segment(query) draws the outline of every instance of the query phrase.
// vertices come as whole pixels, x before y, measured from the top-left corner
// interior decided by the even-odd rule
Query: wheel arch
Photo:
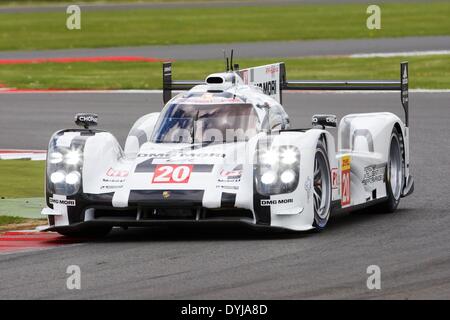
[[[387,161],[391,136],[393,129],[396,128],[399,132],[403,140],[403,144],[407,145],[407,140],[405,139],[406,127],[398,116],[389,112],[374,112],[376,113],[350,114],[342,118],[339,128],[339,152],[349,153],[360,152],[371,152],[378,153],[381,158]]]
[[[149,141],[151,137],[160,113],[158,112],[154,112],[141,116],[134,124],[130,130],[127,137],[124,148],[124,151],[127,157],[134,158],[138,153],[140,148],[145,142]]]

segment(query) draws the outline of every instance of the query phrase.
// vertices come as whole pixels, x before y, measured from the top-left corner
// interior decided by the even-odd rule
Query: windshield
[[[219,104],[215,105],[207,104],[202,105],[182,104],[173,104],[168,106],[163,110],[157,123],[152,137],[152,141],[158,143],[219,143],[228,142],[245,141],[257,134],[257,128],[258,118],[251,104]]]

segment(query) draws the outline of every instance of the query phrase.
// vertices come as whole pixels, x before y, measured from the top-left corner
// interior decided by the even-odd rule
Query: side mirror
[[[90,126],[97,126],[98,122],[98,115],[93,113],[79,113],[75,115],[75,121],[76,125],[83,127],[88,130]]]
[[[334,115],[313,115],[312,118],[312,125],[315,126],[322,126],[322,128],[329,127],[337,127],[337,117]]]

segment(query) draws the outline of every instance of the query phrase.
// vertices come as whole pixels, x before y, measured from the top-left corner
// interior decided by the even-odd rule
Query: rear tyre
[[[404,167],[403,148],[401,135],[396,128],[394,128],[391,137],[388,161],[387,163],[386,178],[387,200],[373,208],[380,212],[392,213],[397,209],[401,196],[404,185]]]
[[[91,227],[74,230],[66,230],[56,231],[60,234],[64,236],[75,238],[101,238],[106,236],[112,229],[112,227],[108,226],[106,227]]]
[[[330,167],[325,146],[323,142],[319,141],[317,145],[314,162],[313,195],[314,220],[313,225],[316,230],[320,231],[324,229],[328,222],[330,216],[331,200],[332,191],[331,184],[331,178]]]

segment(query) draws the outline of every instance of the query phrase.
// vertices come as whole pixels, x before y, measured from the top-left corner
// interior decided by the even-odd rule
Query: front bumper
[[[252,210],[235,207],[235,196],[223,196],[220,208],[206,208],[202,206],[203,191],[199,190],[164,190],[156,190],[150,191],[144,190],[136,192],[131,192],[127,207],[120,208],[112,206],[112,194],[104,194],[100,195],[84,194],[68,199],[77,205],[70,206],[52,205],[48,202],[49,207],[43,209],[42,214],[48,217],[49,225],[49,230],[96,223],[105,225],[126,227],[133,226],[145,226],[166,224],[170,223],[174,224],[179,223],[185,224],[209,222],[235,222],[251,224],[257,224],[257,220]]]
[[[135,221],[121,220],[108,221],[103,220],[82,222],[73,224],[68,226],[48,226],[40,231],[47,232],[51,231],[56,232],[75,231],[87,228],[103,227],[107,226],[111,227],[134,228],[166,227],[171,228],[193,228],[197,227],[202,228],[229,228],[233,230],[239,228],[244,228],[262,231],[274,230],[285,232],[289,230],[286,228],[257,224],[249,220],[242,219],[242,220],[217,219],[209,220],[163,220],[141,221]]]

